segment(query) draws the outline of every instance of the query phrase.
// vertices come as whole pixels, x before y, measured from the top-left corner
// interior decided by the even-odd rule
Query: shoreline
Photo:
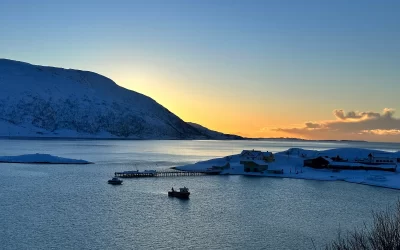
[[[0,135],[0,139],[17,140],[136,140],[140,141],[153,140],[195,140],[218,141],[268,141],[291,142],[305,142],[328,143],[382,143],[399,144],[400,142],[394,142],[374,141],[352,140],[312,140],[296,138],[240,138],[234,139],[230,138],[224,139],[218,139],[200,138],[196,139],[174,138],[135,138],[113,137],[105,137],[67,136],[14,136]]]
[[[254,152],[258,154],[273,154],[271,152],[249,151],[243,150],[242,155],[232,155],[220,158],[216,158],[191,164],[175,167],[176,170],[194,170],[221,169],[220,175],[239,175],[257,177],[284,178],[310,180],[325,181],[342,181],[350,183],[400,190],[400,168],[398,168],[400,157],[400,151],[394,152],[356,148],[341,148],[318,151],[298,148],[292,148],[272,155],[274,159],[268,162],[264,159],[248,160],[249,158],[243,159],[243,153]],[[351,164],[357,159],[367,159],[370,154],[383,154],[397,161],[391,165],[394,167],[394,171],[388,171],[372,169],[361,169],[369,166],[365,164],[359,164],[358,169],[342,169],[338,168],[337,162],[333,162],[332,158],[339,156],[346,158],[345,164]],[[320,168],[308,166],[304,163],[317,158],[323,158],[329,160],[331,165]],[[383,170],[389,164],[371,165],[371,167],[380,166]],[[283,173],[270,173],[274,171],[278,171]],[[250,167],[245,162],[251,162]],[[253,171],[252,167],[258,169]]]

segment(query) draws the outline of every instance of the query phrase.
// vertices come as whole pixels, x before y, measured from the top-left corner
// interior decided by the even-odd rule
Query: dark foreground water
[[[289,142],[263,141],[73,141],[0,140],[0,155],[13,155],[33,153],[48,153],[59,156],[94,161],[93,165],[56,165],[0,164],[0,249],[312,249],[314,244],[318,250],[336,236],[338,230],[353,229],[371,221],[371,211],[384,209],[395,204],[399,197],[400,191],[340,182],[326,182],[289,179],[229,176],[172,177],[139,179],[125,179],[123,186],[111,186],[106,183],[114,172],[126,170],[162,169],[215,157],[238,153],[243,149],[260,149],[276,152],[292,147],[301,147],[311,149],[323,149],[339,147],[361,147],[396,151],[400,148],[398,144]],[[192,193],[190,200],[181,200],[167,196],[168,189],[187,185]]]

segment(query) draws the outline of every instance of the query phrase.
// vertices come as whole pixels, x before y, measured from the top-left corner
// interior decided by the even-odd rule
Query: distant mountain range
[[[216,132],[194,123],[187,123],[154,100],[142,94],[121,87],[111,80],[103,76],[92,72],[34,65],[0,58],[0,136],[10,137],[69,138],[134,139],[240,139],[243,137]]]
[[[247,138],[245,139],[254,140],[267,140],[286,141],[297,141],[322,142],[367,142],[369,141],[361,140],[335,140],[323,139],[319,140],[313,139],[306,139],[291,137],[272,137],[268,138],[266,137],[264,138]]]

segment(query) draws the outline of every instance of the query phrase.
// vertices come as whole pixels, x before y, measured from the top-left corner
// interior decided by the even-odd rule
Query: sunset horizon
[[[336,249],[400,249],[400,12],[400,0],[203,0],[199,1],[181,0],[0,0],[0,198],[0,218],[3,228],[0,238],[2,249],[144,249],[246,249]]]
[[[331,112],[332,119],[316,121],[306,121],[302,123],[286,124],[281,126],[271,124],[268,126],[257,129],[250,131],[246,122],[241,121],[245,129],[241,130],[237,129],[226,130],[219,122],[212,127],[207,121],[197,121],[195,116],[189,112],[189,114],[184,113],[181,115],[176,111],[165,105],[150,95],[146,95],[159,103],[186,122],[193,122],[212,130],[228,134],[233,134],[252,139],[275,138],[288,138],[308,140],[337,140],[381,142],[399,142],[400,138],[400,130],[396,127],[400,120],[394,116],[396,109],[386,108],[379,112],[369,111],[347,111],[340,109],[336,109]],[[141,93],[126,86],[120,84],[107,75],[103,75],[112,80],[118,85],[132,91],[145,95],[147,93]],[[192,104],[189,100],[188,103],[178,103],[182,105]],[[40,65],[42,66],[55,67],[51,65]],[[89,71],[101,75],[101,72],[97,72]],[[218,115],[210,119],[218,119]],[[35,65],[35,63],[29,62],[23,62]],[[376,128],[380,126],[385,129]],[[64,69],[70,69],[68,66]],[[82,69],[73,69],[76,70],[84,70]],[[13,61],[13,59],[6,59]],[[343,133],[337,133],[343,131]]]

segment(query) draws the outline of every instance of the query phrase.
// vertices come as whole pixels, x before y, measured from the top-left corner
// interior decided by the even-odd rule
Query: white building
[[[396,164],[397,160],[397,158],[392,156],[389,154],[373,154],[372,157],[372,163],[379,164]]]
[[[357,158],[356,157],[355,162],[361,163],[384,164],[396,164],[398,159],[390,154],[380,153],[372,154],[371,152],[368,156],[368,158]]]

